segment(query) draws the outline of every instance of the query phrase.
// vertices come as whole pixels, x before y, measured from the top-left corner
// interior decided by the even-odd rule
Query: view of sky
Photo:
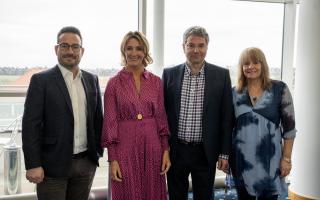
[[[229,0],[201,0],[196,3],[191,0],[176,0],[172,1],[166,1],[166,25],[167,30],[165,43],[168,49],[174,49],[174,46],[181,46],[182,40],[182,34],[187,27],[194,25],[200,25],[207,28],[210,38],[207,60],[222,66],[232,66],[237,64],[239,55],[242,50],[248,47],[253,46],[259,47],[264,51],[269,62],[270,67],[280,67],[281,61],[283,17],[283,4],[253,2]],[[168,58],[167,63],[174,62],[178,54],[171,53],[167,53]]]
[[[119,0],[115,1],[97,0],[93,1],[83,0],[0,0],[0,66],[25,67],[43,66],[50,67],[57,63],[53,47],[56,43],[56,35],[60,28],[67,25],[77,26],[82,32],[83,36],[85,51],[81,64],[84,68],[115,67],[120,66],[120,44],[125,32],[138,29],[138,0]],[[224,66],[236,64],[238,56],[243,49],[250,46],[256,46],[261,48],[265,51],[270,67],[280,67],[282,38],[283,4],[277,4],[223,0],[200,0],[196,1],[190,0],[171,0],[165,2],[165,65],[177,64],[185,60],[182,49],[182,35],[185,29],[193,25],[200,25],[205,27],[209,33],[211,39],[207,57],[209,61]],[[152,28],[152,19],[147,19],[148,28]],[[146,35],[152,44],[152,30],[150,35]],[[148,0],[149,5],[153,2]]]
[[[64,26],[72,25],[77,27],[82,31],[83,39],[83,45],[85,48],[85,53],[82,60],[81,65],[87,67],[102,67],[119,65],[120,61],[120,45],[122,38],[128,31],[137,29],[137,13],[138,11],[137,2],[132,0],[119,0],[115,1],[97,0],[94,1],[86,0],[0,0],[0,56],[1,54],[0,66],[28,67],[37,66],[45,66],[50,67],[56,64],[56,56],[54,52],[54,46],[56,43],[56,36],[59,30]]]

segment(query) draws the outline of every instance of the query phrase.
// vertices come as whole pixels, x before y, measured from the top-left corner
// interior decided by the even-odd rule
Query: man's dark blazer
[[[231,144],[231,138],[233,114],[231,83],[228,70],[205,62],[205,83],[202,122],[202,133],[205,153],[209,163],[211,166],[215,166],[218,158],[219,154],[229,155]],[[164,69],[163,76],[165,106],[171,135],[169,140],[170,146],[170,154],[173,164],[175,159],[175,149],[177,142],[179,116],[180,112],[180,106],[182,82],[185,68],[185,64],[181,64],[171,68]]]
[[[38,167],[43,167],[45,175],[51,177],[63,177],[67,176],[72,163],[74,136],[74,119],[71,101],[66,84],[59,68],[56,66],[50,69],[33,75],[27,92],[22,123],[22,138],[26,170]],[[102,156],[103,150],[100,146],[100,141],[102,125],[102,106],[100,90],[97,76],[82,70],[82,76],[81,80],[85,91],[87,104],[87,146],[89,158],[98,166],[98,159]]]

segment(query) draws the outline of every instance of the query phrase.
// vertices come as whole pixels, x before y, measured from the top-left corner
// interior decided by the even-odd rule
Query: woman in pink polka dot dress
[[[109,184],[109,199],[116,200],[167,200],[166,189],[165,175],[171,165],[169,157],[168,146],[168,140],[169,132],[163,99],[163,92],[161,79],[145,69],[148,64],[152,63],[152,59],[149,54],[149,45],[144,35],[137,31],[127,33],[124,38],[121,45],[122,60],[124,67],[116,76],[110,79],[105,90],[104,101],[104,121],[102,137],[102,146],[107,148],[108,152],[110,186]]]

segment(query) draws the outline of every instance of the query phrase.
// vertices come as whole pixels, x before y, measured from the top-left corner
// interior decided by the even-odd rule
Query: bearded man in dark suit
[[[37,195],[39,200],[87,200],[98,163],[98,159],[102,156],[103,151],[100,145],[100,140],[102,125],[102,109],[100,89],[97,76],[84,71],[78,67],[84,51],[82,44],[82,37],[80,31],[74,27],[64,27],[59,32],[57,36],[57,45],[55,45],[55,51],[58,59],[58,63],[55,67],[33,75],[28,90],[26,98],[22,126],[22,139],[26,170],[26,178],[31,182],[37,184]]]

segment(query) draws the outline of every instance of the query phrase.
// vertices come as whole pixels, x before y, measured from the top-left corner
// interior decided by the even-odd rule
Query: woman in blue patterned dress
[[[244,200],[257,199],[262,200],[266,199],[270,200],[277,199],[280,194],[286,191],[285,177],[290,173],[291,167],[291,156],[294,140],[296,133],[293,104],[290,92],[286,84],[281,81],[271,80],[269,77],[269,68],[264,54],[260,49],[252,47],[244,50],[241,54],[239,61],[239,73],[237,85],[233,90],[233,101],[236,121],[233,133],[233,147],[231,159],[231,167],[234,178],[239,199]]]

